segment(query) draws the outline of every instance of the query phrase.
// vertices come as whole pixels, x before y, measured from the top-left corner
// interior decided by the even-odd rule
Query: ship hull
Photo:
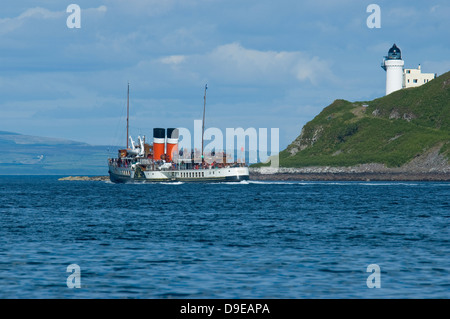
[[[131,168],[119,168],[121,167],[110,166],[109,169],[110,181],[116,183],[136,183],[159,182],[238,182],[246,180],[249,180],[249,172],[248,167],[236,167],[212,169],[184,170],[151,171],[137,171]]]

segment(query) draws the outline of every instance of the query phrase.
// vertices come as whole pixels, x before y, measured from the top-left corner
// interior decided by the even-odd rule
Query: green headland
[[[313,119],[304,126],[299,136],[284,150],[279,154],[280,167],[297,168],[316,166],[347,167],[363,164],[374,163],[382,164],[386,167],[391,168],[400,167],[425,154],[432,151],[439,154],[441,162],[443,157],[448,163],[450,156],[450,71],[419,87],[399,90],[388,95],[371,101],[351,102],[344,100],[336,100]],[[257,164],[253,167],[260,167],[264,164]]]

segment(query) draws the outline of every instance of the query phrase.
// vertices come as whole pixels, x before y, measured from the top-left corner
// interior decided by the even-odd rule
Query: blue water
[[[449,244],[450,184],[425,182],[255,182],[204,184],[152,184],[118,185],[105,182],[63,182],[54,177],[4,177],[0,178],[0,298],[301,298],[450,298],[450,248]],[[81,288],[68,289],[67,282],[69,264],[79,264]],[[372,274],[366,270],[371,263],[380,266],[380,288],[368,288],[366,280]]]

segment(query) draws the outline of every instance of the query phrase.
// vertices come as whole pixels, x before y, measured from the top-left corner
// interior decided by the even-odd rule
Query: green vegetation
[[[327,166],[350,166],[367,163],[381,163],[391,167],[401,166],[419,155],[434,147],[441,147],[440,152],[450,159],[450,72],[448,72],[420,87],[400,90],[384,97],[365,102],[351,102],[343,100],[336,100],[311,121],[305,125],[300,136],[280,153],[280,167]]]

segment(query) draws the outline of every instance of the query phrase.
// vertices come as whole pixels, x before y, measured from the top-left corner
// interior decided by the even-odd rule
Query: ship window
[[[416,78],[415,80],[414,78],[413,83],[417,83],[418,82]]]

